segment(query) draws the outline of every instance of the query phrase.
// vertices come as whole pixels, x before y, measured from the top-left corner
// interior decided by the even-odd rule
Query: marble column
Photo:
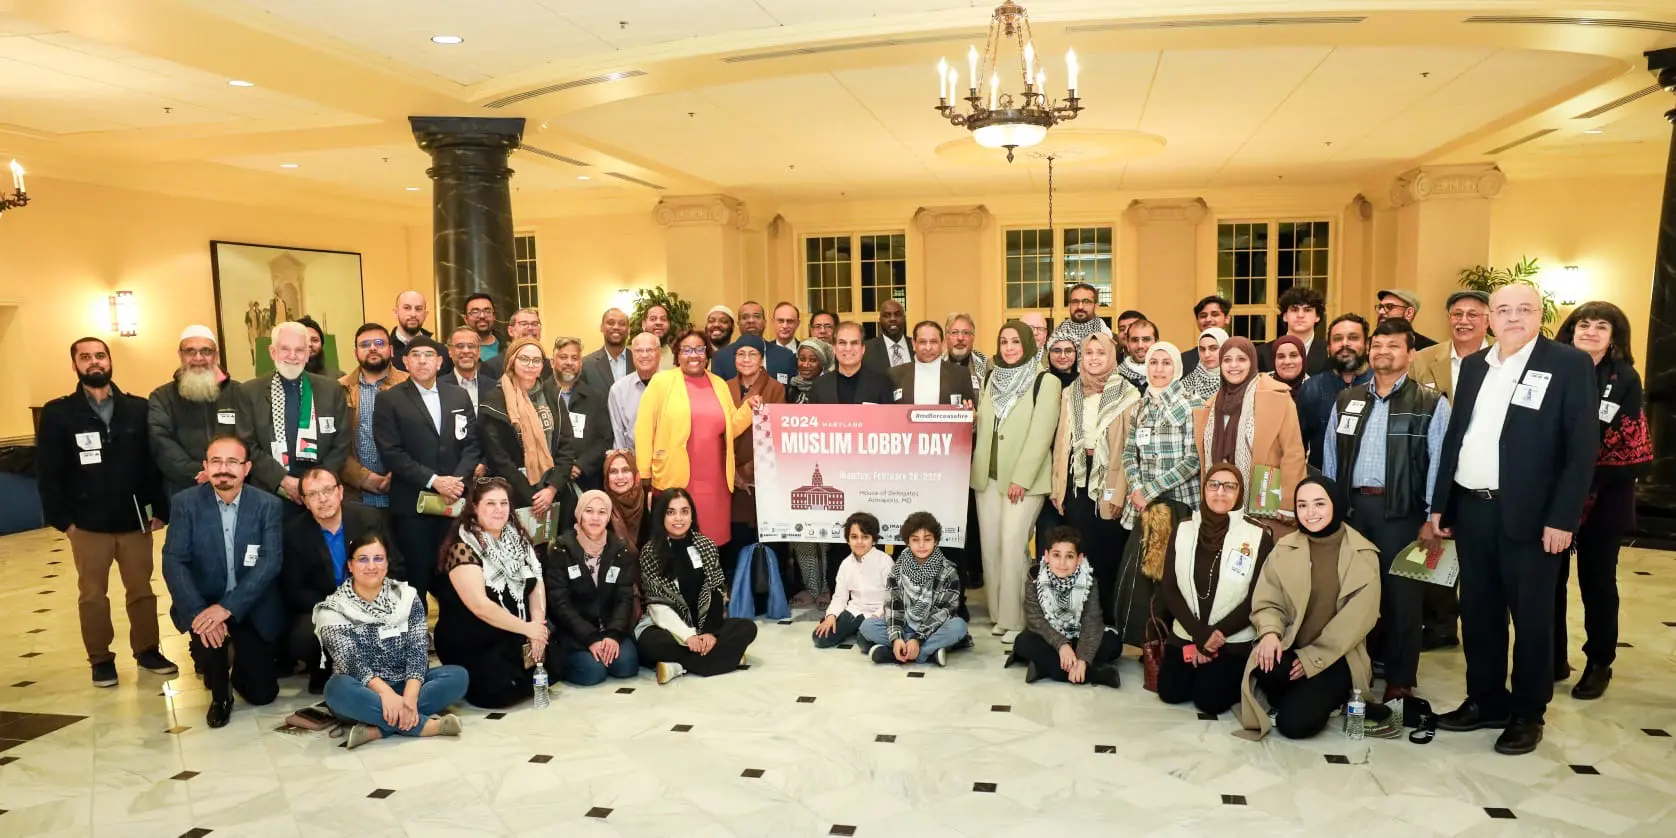
[[[1676,537],[1676,108],[1664,114],[1674,127],[1666,170],[1654,268],[1646,355],[1642,367],[1646,376],[1644,392],[1655,458],[1651,475],[1641,482],[1642,529],[1667,538]],[[1676,94],[1676,47],[1647,52],[1648,65],[1666,91]]]
[[[914,229],[922,236],[918,251],[921,267],[919,274],[920,288],[909,287],[909,299],[920,301],[915,310],[909,312],[911,323],[925,318],[941,322],[951,311],[974,314],[984,307],[984,290],[1000,293],[1000,289],[974,289],[974,278],[982,276],[986,257],[984,232],[991,217],[986,207],[981,205],[919,207],[913,215]],[[993,329],[998,323],[982,324]]]
[[[692,196],[669,196],[660,200],[654,209],[654,219],[664,230],[667,266],[665,287],[691,303],[693,319],[702,327],[703,313],[713,305],[724,304],[736,309],[745,299],[746,260],[744,232],[750,220],[744,202],[727,195],[709,194]],[[760,301],[766,306],[773,306],[773,301]]]
[[[1137,309],[1147,314],[1159,327],[1159,337],[1182,346],[1196,346],[1197,327],[1192,315],[1193,305],[1200,296],[1198,282],[1199,227],[1208,216],[1208,207],[1202,198],[1157,200],[1135,200],[1124,210],[1123,217],[1134,229],[1136,277],[1122,281],[1122,295],[1114,294],[1114,309]],[[1128,298],[1129,289],[1134,289],[1135,297]]]
[[[1416,330],[1436,340],[1447,339],[1447,316],[1442,303],[1458,288],[1459,269],[1489,263],[1491,200],[1502,192],[1507,179],[1494,164],[1422,166],[1400,175],[1393,184],[1389,199],[1396,212],[1395,286],[1416,292],[1423,303],[1415,320]],[[1376,301],[1370,297],[1361,300],[1339,299],[1341,310],[1371,313]]]
[[[444,336],[462,322],[465,298],[476,293],[489,293],[493,299],[500,322],[505,324],[517,307],[513,225],[509,181],[514,171],[507,166],[509,153],[519,146],[525,122],[523,118],[449,117],[415,117],[410,117],[410,125],[420,148],[431,154],[433,165],[425,171],[433,182],[433,251],[436,303],[439,326]]]

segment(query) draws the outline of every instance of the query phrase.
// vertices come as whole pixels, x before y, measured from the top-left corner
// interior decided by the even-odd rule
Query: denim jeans
[[[952,617],[929,636],[924,636],[911,625],[904,628],[903,640],[920,639],[921,648],[917,661],[922,663],[927,661],[939,649],[953,646],[966,636],[968,630],[966,622],[958,617]],[[887,624],[883,618],[869,618],[862,623],[859,633],[865,640],[875,645],[884,645],[891,649],[891,643]]]
[[[608,676],[618,678],[633,678],[638,674],[639,666],[638,654],[634,642],[629,639],[622,639],[618,641],[619,655],[609,666],[600,663],[586,647],[565,653],[562,661],[559,676],[565,682],[578,686],[593,686],[604,682]]]
[[[469,676],[463,666],[443,665],[428,670],[420,687],[417,702],[417,722],[411,729],[401,730],[389,724],[383,719],[383,705],[380,695],[354,677],[342,674],[333,675],[325,685],[325,699],[328,706],[336,715],[366,724],[377,726],[384,736],[397,735],[418,736],[427,720],[462,699],[467,689]],[[406,682],[389,686],[399,694],[405,694]]]

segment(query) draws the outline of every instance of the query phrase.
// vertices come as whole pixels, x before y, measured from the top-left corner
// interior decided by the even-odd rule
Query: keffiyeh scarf
[[[934,548],[930,556],[922,562],[916,559],[909,550],[903,548],[897,560],[899,567],[899,580],[906,605],[906,619],[910,626],[925,626],[930,619],[936,603],[936,591],[946,560],[940,548]]]
[[[406,628],[417,591],[402,582],[386,578],[380,591],[372,602],[365,601],[355,592],[352,579],[348,579],[312,609],[312,618],[317,636],[323,628],[343,626],[376,625],[382,629],[399,631]]]
[[[1095,498],[1106,480],[1112,453],[1109,446],[1097,444],[1098,439],[1118,416],[1140,401],[1140,393],[1116,374],[1108,374],[1099,398],[1097,418],[1096,439],[1085,439],[1082,418],[1087,396],[1080,381],[1070,386],[1070,407],[1068,419],[1070,423],[1071,472],[1072,485],[1083,489],[1086,495]],[[1090,449],[1094,451],[1091,465],[1081,453]]]
[[[1084,558],[1071,576],[1061,579],[1045,566],[1041,567],[1036,578],[1035,593],[1045,619],[1056,632],[1069,639],[1079,637],[1082,615],[1087,598],[1093,586],[1093,577],[1089,562]]]
[[[641,590],[647,604],[663,605],[671,609],[689,626],[700,630],[700,620],[710,612],[712,600],[726,594],[726,581],[720,569],[720,560],[716,546],[710,539],[695,531],[687,538],[678,540],[653,538],[641,551]],[[664,556],[660,556],[656,549],[660,542],[675,555],[668,556],[669,566],[674,567],[676,562],[690,562],[686,547],[691,546],[697,549],[702,560],[704,583],[697,597],[699,615],[691,614],[674,573],[665,573]]]
[[[270,380],[270,397],[274,451],[287,451],[280,463],[289,469],[291,457],[306,461],[318,461],[318,424],[309,374],[305,372],[298,377],[300,392],[296,449],[292,451],[287,436],[284,378],[276,371]]]
[[[1252,448],[1254,437],[1255,409],[1254,404],[1258,386],[1246,386],[1243,391],[1240,411],[1236,420],[1239,424],[1235,432],[1233,456],[1231,460],[1238,469],[1242,480],[1249,483],[1252,473]],[[1216,453],[1215,443],[1219,422],[1226,421],[1225,412],[1219,405],[1212,403],[1209,410],[1202,439],[1205,453],[1214,461],[1226,461],[1231,459]],[[1220,400],[1229,394],[1224,389],[1216,398]],[[1248,379],[1247,384],[1255,384]]]
[[[519,619],[528,619],[525,601],[525,583],[531,579],[540,580],[542,576],[541,566],[533,546],[510,521],[503,529],[499,538],[491,538],[487,533],[463,527],[459,530],[460,541],[473,551],[481,562],[486,587],[500,594],[503,602],[509,598],[516,603]]]
[[[1079,323],[1072,319],[1067,319],[1058,324],[1047,342],[1049,346],[1062,339],[1068,339],[1076,346],[1079,358],[1082,346],[1089,336],[1097,333],[1112,334],[1110,327],[1101,318],[1095,317],[1084,323]]]

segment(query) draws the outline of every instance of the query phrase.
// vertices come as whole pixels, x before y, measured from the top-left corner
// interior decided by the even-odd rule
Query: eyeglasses
[[[475,479],[475,484],[479,486],[494,485],[509,486],[510,484],[503,478],[496,476],[487,476]]]
[[[1209,480],[1206,484],[1206,488],[1212,490],[1234,492],[1240,488],[1239,483],[1234,481],[1229,481]]]
[[[1382,314],[1386,314],[1391,313],[1405,309],[1410,307],[1402,303],[1380,303],[1375,306],[1376,311]]]
[[[1073,347],[1054,347],[1049,350],[1050,354],[1075,354],[1077,350]]]
[[[450,345],[454,350],[465,351],[475,351],[479,349],[480,345],[474,342],[457,342]]]
[[[542,365],[543,359],[539,357],[521,356],[514,358],[516,363],[523,366],[538,367]]]
[[[247,461],[242,459],[222,458],[215,458],[206,460],[207,464],[213,467],[229,467],[241,465]]]
[[[1448,317],[1452,320],[1460,320],[1470,322],[1477,322],[1485,319],[1485,314],[1477,311],[1451,311]]]
[[[207,348],[183,348],[178,351],[182,356],[191,357],[212,358],[217,354],[217,350],[212,346]]]
[[[382,349],[388,345],[388,341],[384,339],[370,339],[357,342],[358,348],[363,349],[378,348]]]
[[[1494,316],[1504,319],[1514,318],[1523,319],[1529,318],[1539,313],[1541,309],[1528,305],[1521,305],[1516,307],[1506,306],[1499,306],[1493,310]]]
[[[334,484],[334,486],[305,493],[304,497],[308,500],[323,500],[332,496],[340,487]]]
[[[354,564],[365,566],[375,566],[387,564],[387,556],[382,554],[355,555],[352,560]]]
[[[475,307],[473,308],[468,308],[465,313],[469,316],[474,316],[493,315],[493,309],[484,307]]]
[[[742,347],[736,350],[735,360],[742,359],[760,359],[762,354],[753,348]]]
[[[703,347],[682,347],[679,354],[683,357],[692,357],[705,355],[706,351]]]

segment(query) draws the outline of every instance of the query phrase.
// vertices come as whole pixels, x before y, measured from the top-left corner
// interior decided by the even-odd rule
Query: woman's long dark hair
[[[667,577],[673,577],[673,552],[669,549],[671,540],[667,528],[666,521],[672,501],[678,498],[685,499],[693,515],[692,525],[689,529],[689,537],[698,527],[696,507],[689,492],[681,487],[672,487],[661,492],[656,496],[651,509],[652,531],[648,546],[658,560],[660,571]]]
[[[465,508],[452,520],[436,560],[436,569],[440,572],[446,572],[447,558],[459,540],[459,534],[462,528],[480,536],[483,531],[476,518],[476,507],[490,491],[500,490],[506,494],[510,505],[511,496],[510,485],[505,479],[498,477],[484,477],[469,481]],[[509,517],[506,527],[514,528],[528,541],[530,536],[523,528],[514,511]]]
[[[1601,320],[1610,324],[1611,336],[1606,357],[1629,364],[1634,364],[1632,347],[1631,326],[1624,312],[1615,304],[1605,301],[1589,301],[1576,308],[1566,319],[1558,331],[1555,340],[1568,345],[1572,345],[1576,328],[1584,320]]]

